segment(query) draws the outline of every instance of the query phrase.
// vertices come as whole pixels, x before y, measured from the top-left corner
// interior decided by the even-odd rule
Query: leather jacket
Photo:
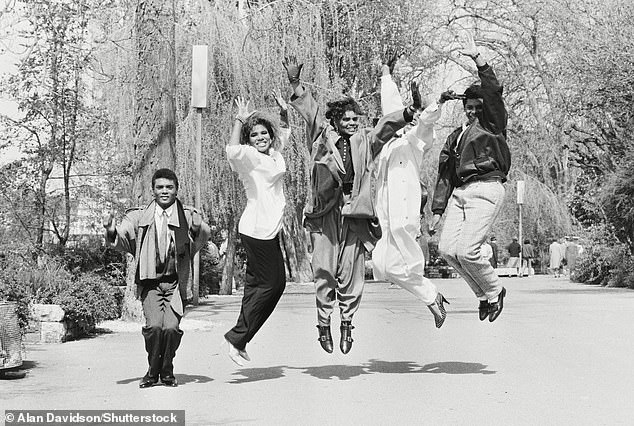
[[[511,163],[511,157],[506,138],[507,120],[508,116],[502,97],[503,88],[499,83],[492,68],[488,64],[477,68],[482,87],[483,103],[483,110],[480,118],[470,125],[458,128],[449,135],[439,157],[438,176],[432,203],[432,213],[437,214],[443,214],[450,196],[455,188],[472,181],[498,179],[505,183]]]

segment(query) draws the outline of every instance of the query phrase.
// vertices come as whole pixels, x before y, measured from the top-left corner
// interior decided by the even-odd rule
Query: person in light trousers
[[[478,50],[472,37],[468,34],[468,45],[460,53],[469,57],[475,62],[481,84],[470,85],[464,93],[463,104],[468,122],[450,134],[440,154],[438,178],[432,204],[433,216],[429,231],[434,233],[444,212],[445,219],[439,241],[439,250],[442,256],[466,281],[479,301],[479,320],[495,321],[502,312],[506,289],[500,285],[498,277],[490,263],[482,256],[481,248],[501,208],[505,193],[503,184],[506,180],[511,161],[509,149],[506,141],[507,113],[502,96],[502,89],[491,66],[485,61]]]

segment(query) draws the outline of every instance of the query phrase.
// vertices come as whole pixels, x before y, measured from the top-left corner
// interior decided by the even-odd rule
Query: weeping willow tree
[[[474,64],[459,55],[461,33],[468,28],[505,86],[505,96],[510,116],[509,141],[513,157],[505,204],[493,230],[501,242],[516,234],[518,225],[514,190],[517,179],[528,183],[524,234],[540,241],[571,229],[571,218],[566,203],[575,177],[568,167],[566,146],[570,140],[563,128],[567,117],[558,110],[567,95],[565,81],[557,80],[558,26],[565,17],[565,8],[554,1],[518,3],[508,0],[479,3],[448,1],[441,7],[431,0],[410,5],[396,0],[347,0],[203,2],[188,0],[174,4],[175,25],[173,43],[175,86],[172,93],[175,116],[176,137],[174,146],[175,168],[182,182],[180,197],[192,203],[196,179],[194,165],[195,115],[190,103],[191,45],[204,44],[209,48],[208,108],[203,111],[202,146],[202,178],[203,208],[209,221],[229,232],[228,259],[235,255],[236,227],[246,201],[241,183],[229,167],[224,150],[235,113],[233,101],[237,95],[247,97],[254,107],[277,117],[277,106],[269,94],[273,88],[290,95],[281,61],[290,54],[304,63],[303,81],[321,103],[349,94],[358,100],[370,119],[379,114],[378,77],[381,58],[387,48],[396,48],[403,53],[393,75],[404,90],[414,78],[433,101],[441,91],[450,87],[459,92],[477,79]],[[287,207],[282,238],[289,279],[295,281],[311,280],[305,235],[301,223],[308,181],[303,122],[291,112],[292,138],[284,153],[288,170],[285,179]],[[134,26],[125,13],[107,19],[121,21],[118,34],[111,30],[113,41],[110,87],[119,87],[108,94],[115,126],[113,138],[127,141],[121,149],[122,170],[133,177],[135,168],[133,146],[135,122],[129,118],[134,109],[135,69],[129,69],[137,54],[133,38],[126,38]],[[438,144],[427,157],[423,172],[431,189],[435,182],[438,152],[447,135],[464,120],[461,104],[445,105],[443,117],[437,128]],[[233,262],[227,262],[222,293],[230,292]]]
[[[236,174],[232,172],[226,159],[225,148],[235,113],[234,99],[239,95],[251,100],[252,106],[276,119],[279,109],[270,94],[273,89],[280,90],[288,97],[290,92],[282,63],[285,56],[296,55],[305,65],[305,77],[317,94],[332,89],[323,60],[324,42],[321,33],[320,11],[318,7],[301,8],[291,2],[282,2],[237,8],[232,4],[202,5],[192,2],[182,6],[177,47],[180,79],[177,96],[179,122],[177,135],[178,169],[188,191],[194,188],[195,175],[191,165],[194,159],[192,144],[195,127],[192,111],[189,107],[189,89],[186,77],[191,66],[191,44],[209,45],[209,66],[208,81],[209,107],[204,111],[202,135],[203,167],[202,177],[203,207],[212,221],[219,227],[228,230],[227,259],[232,259],[235,253],[238,221],[246,202],[243,187]],[[312,280],[306,241],[301,221],[306,195],[308,175],[306,165],[308,155],[303,136],[303,125],[291,114],[292,139],[283,152],[288,170],[285,176],[285,191],[287,202],[281,239],[289,280],[303,282]],[[221,287],[221,294],[230,293],[234,262],[226,262]]]

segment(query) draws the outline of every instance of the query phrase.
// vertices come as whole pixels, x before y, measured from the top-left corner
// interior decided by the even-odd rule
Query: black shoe
[[[158,381],[158,377],[153,377],[146,373],[139,383],[139,387],[142,388],[146,388],[154,386]]]
[[[503,287],[498,297],[498,301],[490,304],[490,310],[489,321],[492,322],[496,320],[499,316],[501,313],[503,309],[503,304],[504,298],[506,294],[506,289]]]
[[[170,375],[168,376],[162,376],[161,379],[161,383],[166,386],[171,387],[176,387],[178,386],[178,382],[174,375]]]
[[[342,321],[340,328],[341,333],[340,346],[341,352],[346,355],[351,349],[353,341],[351,334],[352,329],[354,329],[354,326],[352,326],[351,321]]]
[[[330,325],[326,326],[322,326],[318,325],[317,327],[319,331],[319,336],[318,340],[322,348],[328,353],[333,353],[333,342],[330,327]]]
[[[434,317],[435,321],[436,328],[441,328],[445,320],[447,315],[446,310],[444,306],[444,303],[450,304],[441,293],[437,293],[437,298],[436,296],[435,302],[428,306]]]
[[[490,312],[490,303],[486,300],[480,300],[479,305],[479,317],[480,321],[483,321],[489,316]]]

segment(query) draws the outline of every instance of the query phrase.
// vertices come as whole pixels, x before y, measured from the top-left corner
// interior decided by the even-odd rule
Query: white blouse
[[[271,148],[268,155],[258,152],[256,148],[250,145],[226,145],[227,155],[231,168],[239,174],[245,188],[247,200],[246,206],[239,222],[238,229],[240,233],[257,239],[266,240],[273,239],[279,232],[282,226],[283,215],[285,204],[285,197],[283,191],[283,178],[286,168],[284,159],[280,152]],[[290,137],[290,129],[282,128],[280,134],[282,148]]]

